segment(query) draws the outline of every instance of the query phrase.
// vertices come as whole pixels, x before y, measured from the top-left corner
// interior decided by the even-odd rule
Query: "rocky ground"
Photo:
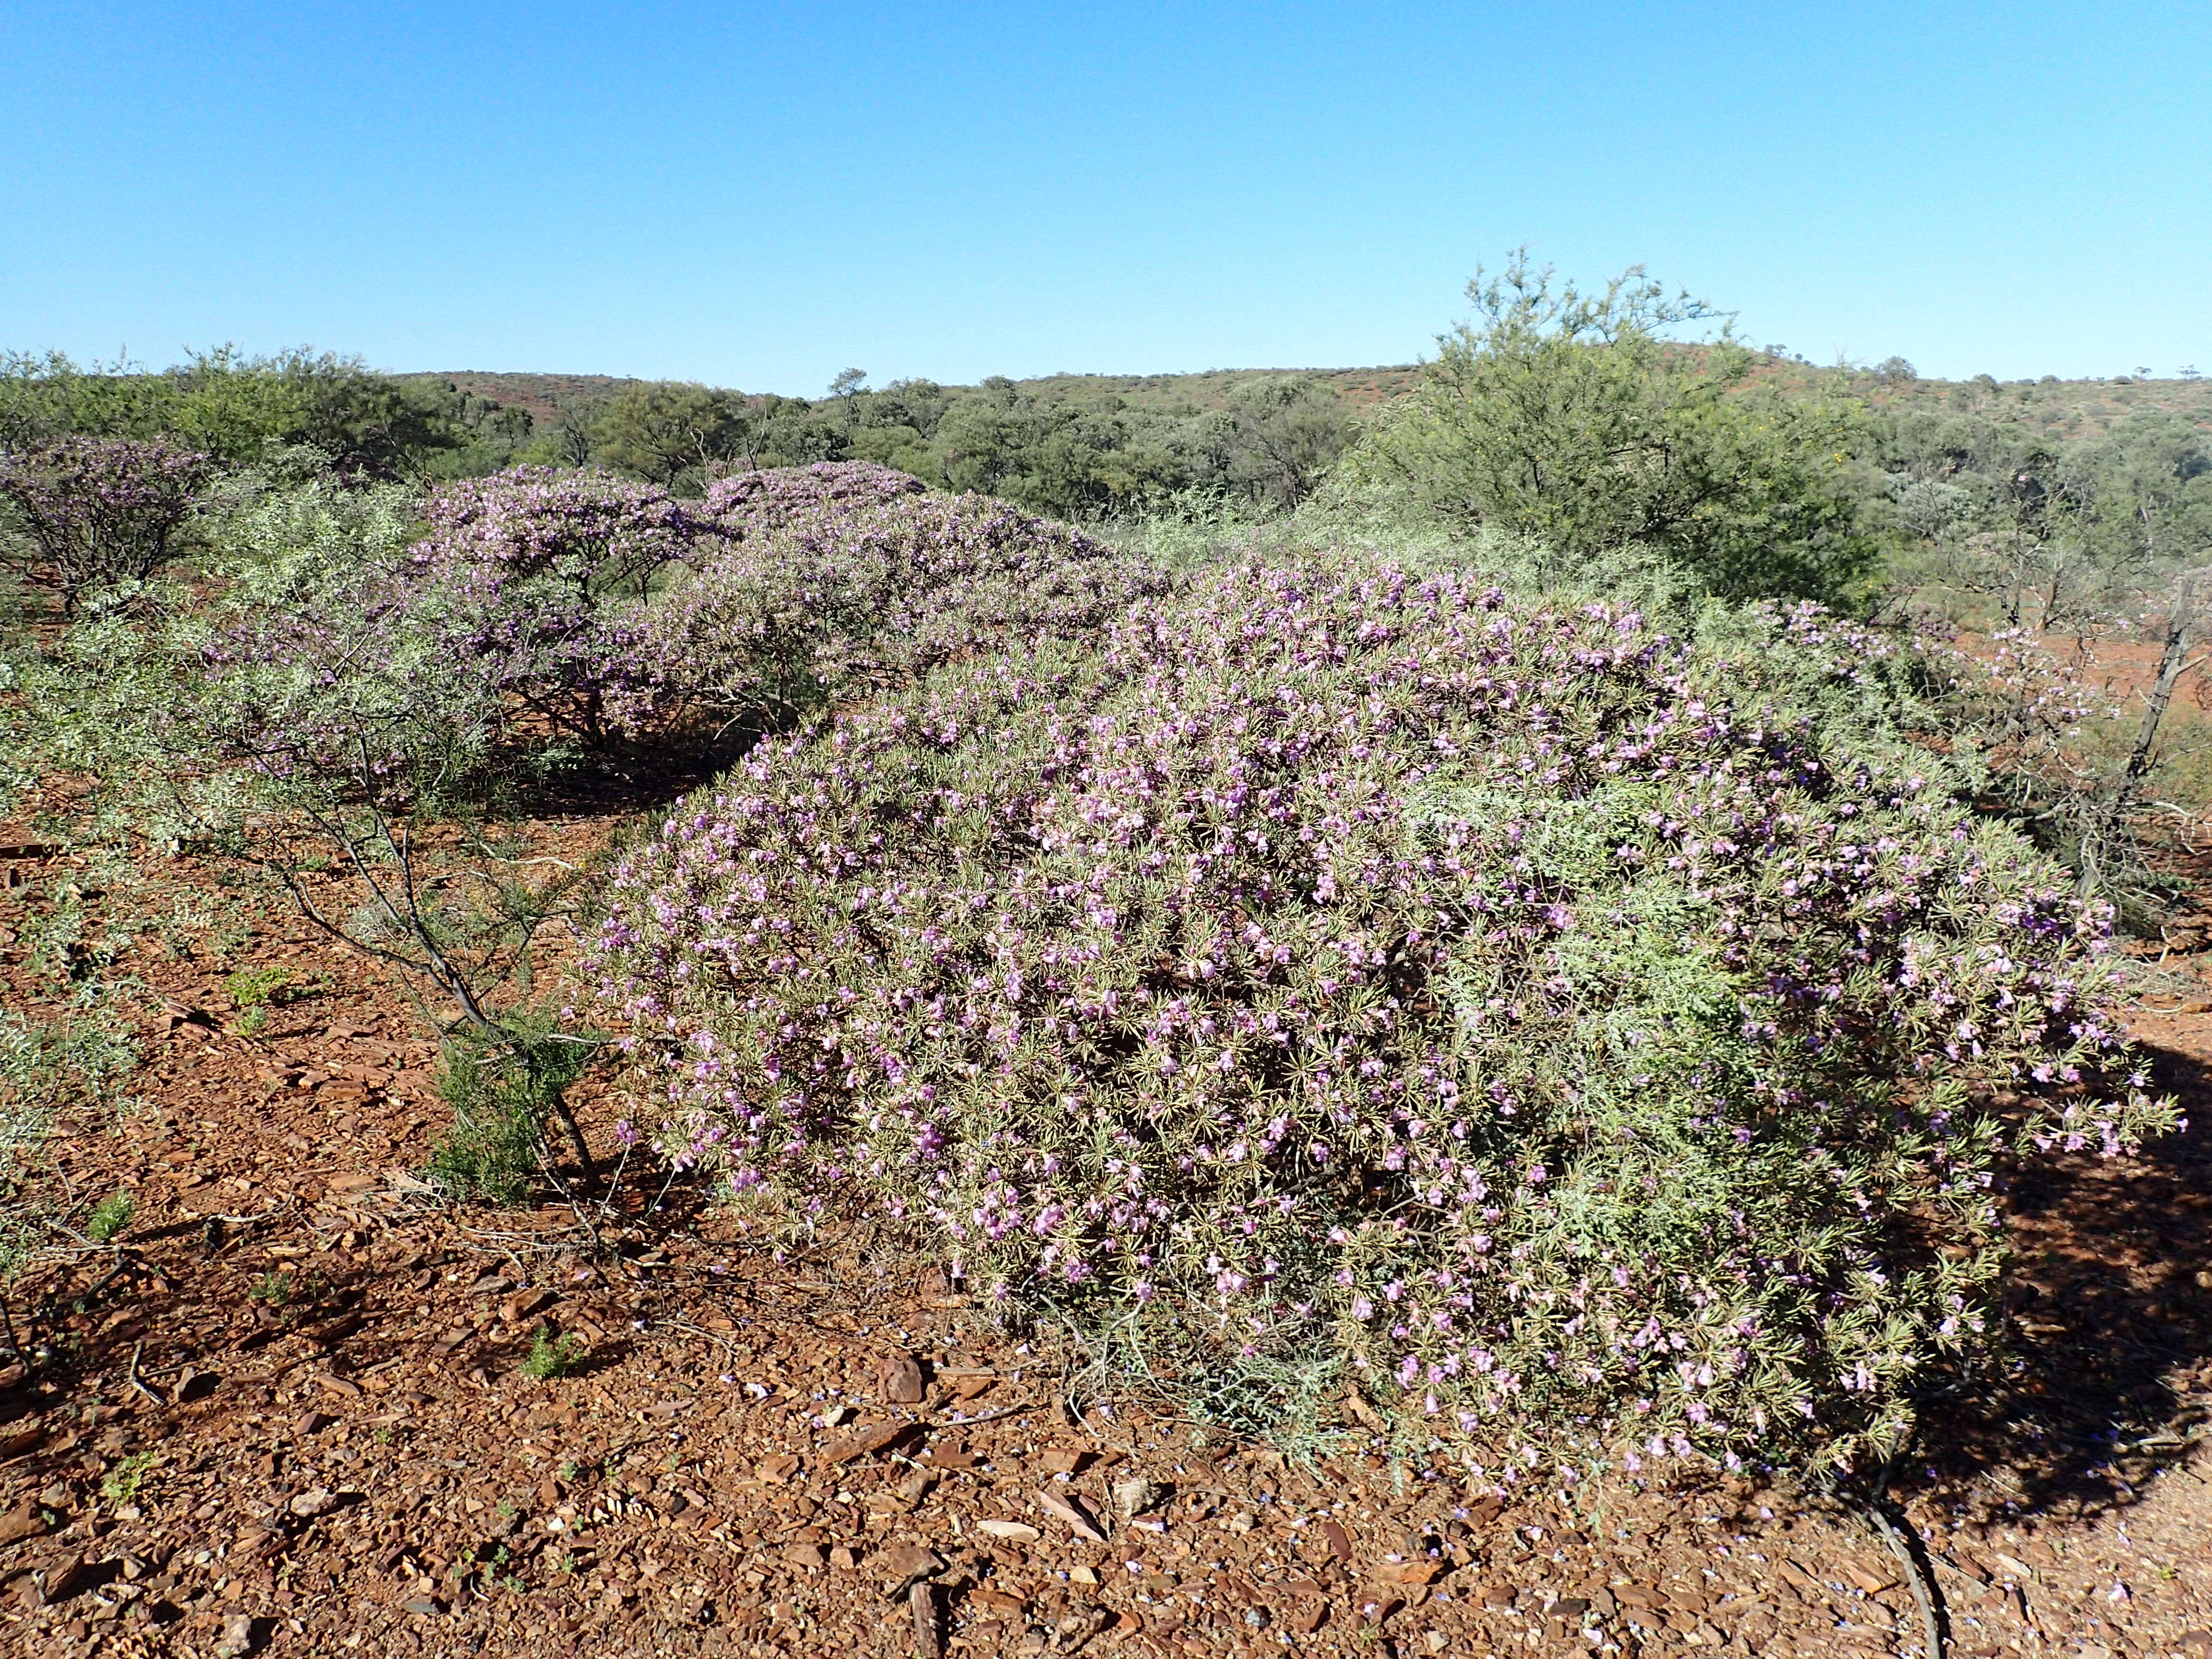
[[[0,1612],[9,1650],[33,1655],[509,1654],[1927,1654],[1929,1616],[1951,1654],[2212,1655],[2212,1462],[2199,1443],[2212,1390],[2212,1144],[2201,1127],[2117,1166],[2086,1167],[2014,1196],[2025,1241],[2011,1376],[1957,1406],[1892,1490],[1925,1546],[1926,1612],[1897,1551],[1867,1516],[1752,1484],[1523,1494],[1508,1504],[1434,1470],[1390,1463],[1356,1429],[1308,1462],[1134,1407],[1075,1414],[1064,1351],[1011,1338],[898,1254],[866,1238],[755,1239],[632,1164],[611,1200],[518,1211],[446,1206],[415,1177],[446,1125],[428,1028],[378,972],[184,859],[130,877],[15,835],[0,854],[0,994],[33,1012],[56,1006],[55,916],[121,888],[143,1055],[133,1108],[64,1121],[55,1177],[68,1221],[119,1188],[137,1195],[130,1225],[106,1246],[62,1229],[7,1298],[33,1364],[0,1371]],[[2212,1002],[2176,956],[2140,1026],[2168,1081],[2211,1118]],[[620,1166],[618,1080],[605,1076],[577,1091],[598,1161]],[[241,966],[283,969],[289,994],[252,1018],[227,989]],[[532,826],[538,844],[574,851],[602,831],[586,818]]]

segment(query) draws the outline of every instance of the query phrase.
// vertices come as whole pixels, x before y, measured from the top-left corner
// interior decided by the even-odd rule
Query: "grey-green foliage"
[[[1685,295],[1671,298],[1637,267],[1590,295],[1516,253],[1501,273],[1469,284],[1480,317],[1445,335],[1412,396],[1385,411],[1346,460],[1342,482],[1349,490],[1401,500],[1417,511],[1524,535],[1572,562],[1641,546],[1655,550],[1711,591],[1735,598],[1779,595],[1834,597],[1849,592],[1869,568],[1876,545],[1862,527],[1849,459],[1862,413],[1850,400],[1828,393],[1790,401],[1747,385],[1756,357],[1725,330],[1705,343],[1678,343],[1670,334],[1717,314]]]
[[[419,531],[413,490],[395,484],[355,486],[317,471],[293,483],[248,479],[233,486],[204,528],[206,569],[225,583],[233,601],[264,605],[341,589],[363,577],[386,574],[401,568],[409,545]]]
[[[137,592],[131,611],[94,611],[58,634],[19,629],[0,641],[0,690],[15,693],[0,709],[0,790],[26,793],[41,775],[70,775],[86,787],[75,805],[94,823],[160,842],[224,836],[276,810],[346,812],[362,799],[432,800],[477,788],[512,715],[490,684],[495,653],[465,648],[477,619],[437,589],[410,608],[395,610],[393,598],[417,525],[412,493],[398,484],[353,486],[319,473],[290,483],[257,473],[235,478],[204,526],[198,586],[153,583]],[[532,759],[556,766],[550,750]]]

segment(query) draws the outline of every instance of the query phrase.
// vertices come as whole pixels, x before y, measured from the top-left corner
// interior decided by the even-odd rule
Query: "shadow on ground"
[[[2032,1511],[2084,1511],[2134,1501],[2187,1446],[2189,1431],[2212,1413],[2212,1077],[2193,1058],[2144,1044],[2157,1089],[2179,1097],[2189,1127],[2123,1159],[2077,1158],[2023,1175],[2008,1194],[2018,1249],[2007,1293],[2011,1347],[1996,1370],[1930,1404],[1913,1462],[1941,1488],[1972,1487],[1987,1499]]]

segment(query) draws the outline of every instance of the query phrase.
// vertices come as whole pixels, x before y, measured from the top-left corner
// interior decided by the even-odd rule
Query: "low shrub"
[[[129,1189],[121,1189],[100,1201],[88,1214],[85,1226],[86,1234],[94,1243],[110,1243],[128,1227],[135,1211],[135,1196]]]
[[[58,588],[66,611],[74,611],[86,591],[115,583],[143,583],[172,560],[179,532],[198,511],[214,469],[210,457],[161,441],[70,436],[0,457],[0,498],[13,508],[35,553],[40,573]]]
[[[1042,635],[1081,638],[1136,597],[1164,590],[1166,577],[1070,526],[1030,516],[988,496],[927,495],[907,476],[859,462],[743,474],[715,484],[708,499],[726,537],[623,619],[609,704],[632,730],[695,721],[787,720],[836,696],[902,683],[940,660]]]
[[[451,1195],[504,1205],[523,1201],[546,1163],[548,1120],[559,1118],[583,1157],[583,1145],[565,1105],[565,1094],[580,1075],[592,1050],[589,1042],[562,1040],[547,1020],[526,1014],[512,1018],[508,1030],[461,1032],[449,1037],[438,1083],[453,1115],[453,1128],[434,1147],[428,1170],[432,1179]]]
[[[523,1376],[535,1381],[557,1380],[573,1373],[584,1358],[581,1340],[572,1334],[555,1334],[549,1328],[540,1327],[533,1336],[532,1346],[518,1367]]]
[[[1808,610],[1748,612],[1723,645],[1692,648],[1632,611],[1516,601],[1451,573],[1421,579],[1352,564],[1329,574],[1243,567],[1127,608],[1090,645],[1043,640],[1027,655],[960,658],[902,690],[761,748],[620,862],[592,953],[600,993],[665,1112],[659,1145],[746,1201],[900,1224],[998,1307],[1164,1331],[1212,1356],[1185,1376],[1252,1374],[1324,1346],[1411,1437],[1454,1443],[1494,1480],[1554,1460],[1635,1468],[1662,1458],[1826,1467],[1898,1444],[1920,1389],[1988,1343],[2003,1236],[1995,1184],[2007,1159],[2113,1151],[2169,1121],[2120,1042],[2106,916],[2008,830],[1972,821],[1929,782],[1935,760],[1814,713],[1892,671],[1881,642]]]

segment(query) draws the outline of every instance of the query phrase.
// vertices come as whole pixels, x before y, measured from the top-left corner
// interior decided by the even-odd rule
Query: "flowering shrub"
[[[161,441],[71,436],[19,453],[0,455],[0,497],[14,506],[39,556],[48,565],[70,612],[87,588],[118,581],[144,581],[170,560],[176,534],[197,510],[214,464],[204,455]]]
[[[920,479],[872,462],[848,461],[743,471],[714,481],[707,489],[703,510],[732,532],[741,536],[764,534],[800,522],[897,502],[925,490]]]
[[[1987,1337],[2002,1238],[1993,1184],[2002,1158],[2118,1147],[2166,1121],[2118,1037],[2106,920],[2008,830],[1971,822],[1926,783],[1905,747],[1842,742],[1800,708],[1856,694],[1882,647],[1812,610],[1752,612],[1724,651],[1691,649],[1632,612],[1511,603],[1461,576],[1245,568],[1128,608],[1094,642],[959,660],[816,730],[767,744],[619,864],[592,955],[603,998],[664,1106],[663,1149],[760,1200],[901,1220],[999,1304],[1090,1304],[1201,1334],[1226,1368],[1307,1350],[1316,1330],[1405,1431],[1455,1443],[1493,1480],[1546,1462],[1839,1462],[1897,1441],[1917,1387]]]
[[[661,489],[597,472],[522,466],[487,478],[446,485],[433,492],[424,506],[428,533],[410,550],[414,600],[434,612],[441,644],[461,655],[502,664],[501,693],[539,717],[555,732],[596,743],[607,736],[604,704],[611,676],[619,678],[624,636],[612,618],[617,605],[641,602],[665,568],[694,558],[720,538],[717,527]]]
[[[423,508],[428,532],[412,551],[416,563],[427,570],[446,573],[472,565],[500,581],[550,578],[586,596],[630,587],[641,594],[662,566],[690,558],[708,524],[659,486],[634,483],[607,473],[524,465],[486,477],[446,484],[431,492]]]
[[[1042,636],[1082,637],[1135,597],[1163,589],[1165,579],[1081,532],[986,497],[927,495],[906,475],[856,462],[750,473],[717,483],[708,496],[726,538],[621,620],[619,647],[610,659],[611,705],[631,727],[665,724],[689,714],[725,722],[756,715],[784,716],[854,689],[894,684],[933,664],[991,643]]]

